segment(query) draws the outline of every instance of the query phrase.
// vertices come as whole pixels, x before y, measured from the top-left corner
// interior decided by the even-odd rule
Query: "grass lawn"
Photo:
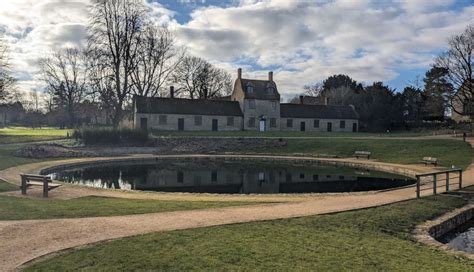
[[[337,271],[466,271],[473,270],[474,261],[466,259],[428,247],[414,241],[410,234],[416,225],[467,203],[467,201],[457,197],[438,195],[377,208],[327,215],[241,224],[159,233],[155,233],[117,240],[82,249],[43,261],[25,269],[29,271],[61,271],[72,270],[109,271],[196,271]]]
[[[2,170],[11,167],[23,164],[31,163],[40,161],[41,160],[33,159],[16,157],[12,155],[12,151],[13,152],[20,147],[22,146],[20,145],[17,145],[13,146],[6,146],[0,147],[0,170]]]
[[[15,185],[5,182],[4,182],[0,180],[0,192],[7,192],[12,191],[19,190],[19,187]],[[1,206],[0,208],[1,210]]]
[[[456,140],[431,139],[431,140],[405,140],[365,139],[326,138],[324,139],[303,139],[287,140],[288,146],[281,148],[262,148],[250,150],[242,149],[232,151],[245,153],[250,152],[272,153],[279,154],[292,154],[296,153],[300,154],[321,155],[335,155],[345,157],[352,156],[355,151],[359,150],[372,152],[372,158],[380,161],[407,164],[412,164],[417,163],[425,156],[438,157],[442,166],[449,167],[453,165],[464,168],[468,166],[471,162],[472,156],[472,149],[468,143]]]
[[[231,137],[276,137],[274,138],[283,137],[352,137],[350,138],[357,137],[414,137],[432,135],[432,132],[403,132],[381,133],[374,133],[360,132],[356,133],[348,132],[312,132],[290,131],[267,131],[265,132],[253,131],[186,131],[153,131],[152,136],[203,136],[210,137],[208,136]]]
[[[39,219],[66,218],[94,217],[101,216],[112,216],[149,213],[210,208],[255,204],[250,202],[215,202],[193,201],[169,201],[147,200],[98,197],[86,197],[68,200],[56,200],[54,199],[42,200],[4,196],[0,196],[0,220],[16,220]]]
[[[65,138],[67,134],[72,135],[72,130],[65,129],[49,128],[38,128],[14,127],[10,127],[6,128],[0,128],[0,144],[4,144],[24,142],[37,141],[52,140],[56,139]]]

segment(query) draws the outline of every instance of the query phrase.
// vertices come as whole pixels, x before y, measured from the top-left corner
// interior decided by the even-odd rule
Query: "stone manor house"
[[[280,103],[280,95],[273,79],[273,72],[269,72],[267,80],[246,79],[242,78],[242,71],[239,67],[232,95],[222,100],[193,100],[174,97],[174,88],[170,87],[170,98],[165,98],[134,96],[134,113],[133,120],[135,128],[174,131],[221,131],[244,130],[273,131],[314,131],[357,132],[359,127],[357,111],[351,106],[338,106],[319,104],[308,104],[302,96],[299,104]]]

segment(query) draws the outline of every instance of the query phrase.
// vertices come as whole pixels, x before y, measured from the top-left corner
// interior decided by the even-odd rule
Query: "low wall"
[[[439,224],[435,225],[428,230],[428,232],[433,238],[437,239],[451,231],[466,223],[474,218],[474,207],[460,212],[448,219]]]
[[[474,255],[463,251],[456,250],[451,248],[446,244],[439,242],[437,239],[460,226],[466,223],[474,218],[474,202],[461,208],[455,210],[433,220],[425,222],[426,223],[420,225],[415,228],[414,233],[415,238],[420,242],[427,245],[462,255],[468,258],[474,259]]]

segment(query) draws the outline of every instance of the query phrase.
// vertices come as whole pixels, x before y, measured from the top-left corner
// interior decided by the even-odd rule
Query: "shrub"
[[[74,130],[73,137],[77,140],[81,140],[84,144],[89,145],[138,145],[142,146],[147,144],[149,139],[149,135],[147,131],[125,128],[116,129],[108,128],[82,128]]]

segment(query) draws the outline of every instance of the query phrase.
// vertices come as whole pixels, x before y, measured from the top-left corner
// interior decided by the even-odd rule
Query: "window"
[[[275,110],[277,107],[277,102],[276,101],[272,101],[271,104],[272,104],[272,108]]]
[[[211,176],[211,181],[213,182],[217,182],[217,171],[212,171]]]
[[[227,117],[227,126],[234,126],[234,117]]]
[[[166,125],[167,123],[167,116],[165,115],[160,115],[159,118],[159,124],[162,125]]]
[[[286,182],[291,182],[292,181],[292,177],[291,173],[287,173],[286,176]]]
[[[195,126],[201,126],[202,124],[202,116],[195,116],[194,120]]]
[[[339,176],[340,181],[341,180],[344,180],[346,178],[343,176]]]
[[[249,93],[253,93],[253,86],[247,86],[247,92]]]
[[[248,120],[248,127],[255,127],[256,123],[256,121],[255,117],[250,117]]]
[[[317,174],[314,174],[313,177],[313,181],[318,181],[319,177]]]
[[[320,124],[320,120],[316,119],[314,121],[313,127],[315,128],[319,128]]]
[[[305,177],[304,173],[300,173],[300,179],[304,179]]]
[[[345,128],[345,122],[346,121],[342,120],[340,122],[340,128]]]
[[[255,109],[256,108],[255,101],[256,100],[248,100],[248,105],[249,109]]]
[[[287,119],[287,127],[291,128],[292,126],[293,128],[293,119]]]
[[[267,87],[267,93],[271,94],[272,92],[273,94],[274,88],[272,86],[268,86],[270,87]]]
[[[272,128],[276,128],[276,118],[270,118],[270,127]]]

